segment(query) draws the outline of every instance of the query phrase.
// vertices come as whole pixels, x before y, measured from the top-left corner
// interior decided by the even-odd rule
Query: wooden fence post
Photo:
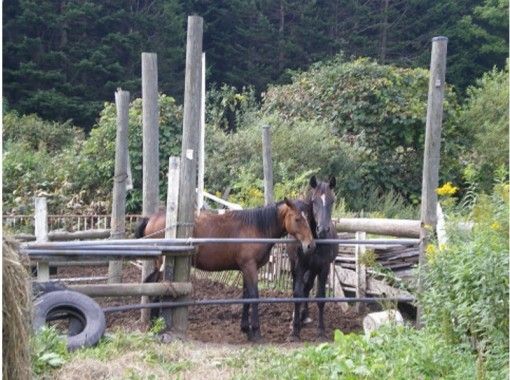
[[[113,190],[111,229],[110,237],[113,239],[121,239],[125,237],[125,210],[128,174],[127,172],[128,158],[128,119],[130,96],[129,92],[119,89],[115,94],[116,109],[117,113],[116,119],[117,127],[116,139],[115,168]],[[108,283],[120,283],[122,280],[122,268],[123,262],[118,260],[109,262]]]
[[[188,20],[185,77],[184,109],[183,120],[183,129],[179,194],[177,237],[183,238],[192,236],[194,222],[196,202],[197,160],[197,151],[199,143],[201,79],[201,63],[203,24],[203,19],[199,16],[189,16]],[[175,259],[174,280],[178,282],[184,282],[189,281],[190,271],[190,257],[179,257]],[[174,330],[179,333],[185,333],[188,325],[188,307],[173,308],[172,319]]]
[[[159,117],[157,55],[154,53],[142,53],[142,91],[143,147],[143,207],[142,214],[145,218],[158,211],[159,205]],[[152,261],[144,259],[142,271],[142,282],[152,270]],[[141,315],[142,322],[148,323],[150,316],[150,310],[142,308]],[[142,303],[148,302],[148,297],[142,297]]]
[[[273,175],[272,158],[271,139],[271,135],[270,126],[266,125],[267,126],[263,126],[262,141],[263,149],[263,161],[264,183],[264,194],[265,206],[274,202],[273,187]]]
[[[179,186],[180,158],[178,157],[169,157],[168,176],[168,184],[166,210],[165,238],[175,238],[176,234],[178,206]],[[173,281],[174,276],[175,258],[174,256],[166,255],[164,257],[164,269],[163,276],[164,281]],[[163,308],[162,313],[162,317],[164,318],[167,331],[172,327],[172,312],[171,308]],[[162,298],[163,302],[171,300],[172,299]]]
[[[34,215],[35,231],[34,229],[36,241],[42,243],[48,241],[48,226],[47,199],[44,197],[35,197],[35,217]],[[37,262],[37,281],[42,282],[49,281],[50,274],[49,271],[49,262]]]
[[[205,62],[205,53],[202,53],[201,87],[202,88],[201,95],[201,109],[200,116],[201,114],[200,125],[200,138],[199,142],[198,163],[198,176],[197,199],[197,209],[199,213],[204,204],[204,187],[205,165],[205,115],[206,83],[205,81],[206,77],[205,73],[206,69]]]
[[[418,292],[421,293],[423,285],[423,271],[425,270],[426,258],[424,253],[430,237],[433,232],[437,222],[437,198],[436,189],[438,185],[440,154],[441,133],[443,110],[443,103],[445,84],[446,60],[447,46],[448,38],[440,36],[432,38],[432,46],[429,83],[426,124],[426,130],[424,154],[422,184],[421,207],[421,220],[420,237],[422,240],[420,244],[418,288]],[[418,326],[423,325],[421,320],[422,314],[421,308],[418,304],[417,315],[417,322]]]
[[[363,263],[363,256],[366,251],[365,245],[361,245],[357,244],[355,248],[355,259],[356,281],[356,297],[362,298],[366,296],[367,283],[366,280],[366,267]],[[359,313],[363,313],[366,308],[364,303],[358,302],[356,305],[356,311]],[[366,240],[366,232],[356,232],[355,240]]]

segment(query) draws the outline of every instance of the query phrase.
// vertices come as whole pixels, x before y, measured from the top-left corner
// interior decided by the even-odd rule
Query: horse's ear
[[[284,201],[287,206],[293,210],[296,210],[297,209],[294,203],[286,197],[284,197]]]
[[[316,188],[317,186],[317,180],[315,175],[313,175],[310,179],[309,184],[311,188]]]
[[[331,189],[335,188],[336,184],[336,180],[335,176],[331,176],[329,182],[329,186]]]

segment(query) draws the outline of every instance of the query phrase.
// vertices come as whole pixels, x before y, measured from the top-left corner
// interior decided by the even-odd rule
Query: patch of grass
[[[33,370],[36,375],[39,375],[46,372],[50,372],[56,368],[59,368],[67,362],[70,356],[67,349],[65,340],[60,336],[54,327],[43,327],[38,333],[33,336],[31,341],[32,351],[32,364]]]
[[[249,361],[249,371],[246,367],[233,378],[244,379],[359,379],[384,379],[438,378],[447,379],[474,378],[476,370],[475,365],[476,357],[464,346],[449,346],[440,337],[425,330],[418,331],[405,327],[391,327],[381,330],[368,339],[361,335],[355,334],[345,335],[337,330],[335,334],[335,342],[311,346],[289,352],[268,350],[258,351],[240,352],[237,359],[229,359],[227,363],[240,363]]]

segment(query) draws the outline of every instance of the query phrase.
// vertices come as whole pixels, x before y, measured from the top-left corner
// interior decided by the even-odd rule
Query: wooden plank
[[[109,284],[90,284],[70,285],[67,287],[71,290],[77,291],[92,297],[115,297],[138,296],[168,296],[174,298],[180,297],[191,294],[192,288],[192,284],[188,282],[162,282],[158,283],[131,283]]]
[[[178,199],[179,193],[179,183],[180,161],[180,157],[169,157],[168,178],[167,197],[165,231],[165,238],[175,238],[177,231]],[[168,255],[164,255],[163,279],[166,281],[173,281],[174,277],[175,257]],[[162,317],[164,317],[166,329],[170,329],[172,326],[172,310],[169,308],[162,308]],[[165,297],[161,300],[165,302],[170,300]]]
[[[366,293],[367,284],[366,267],[362,262],[363,257],[366,253],[366,249],[364,245],[357,245],[355,249],[355,257],[356,279],[356,295],[359,299],[365,297]],[[365,304],[358,302],[356,305],[356,311],[359,313],[363,313],[365,310]],[[356,240],[366,240],[366,232],[356,232]]]
[[[36,242],[48,242],[48,232],[47,201],[45,197],[35,197],[35,215],[34,217]],[[48,281],[50,277],[49,270],[49,265],[47,261],[40,261],[37,265],[37,281]]]
[[[263,158],[264,189],[264,196],[265,206],[274,203],[273,184],[273,175],[272,158],[271,139],[271,135],[270,126],[266,125],[262,127],[262,136]]]
[[[128,176],[127,170],[128,166],[128,138],[129,108],[130,96],[129,92],[118,89],[115,94],[116,112],[116,123],[117,127],[116,140],[115,163],[111,223],[111,239],[121,239],[125,237],[125,213],[127,180]],[[119,283],[122,279],[122,261],[117,260],[109,262],[108,279],[108,283]]]
[[[145,217],[149,216],[158,211],[159,205],[159,112],[158,89],[158,80],[157,57],[156,53],[142,53],[142,113],[143,135],[143,208],[142,213]],[[142,281],[151,273],[153,266],[152,261],[144,260],[141,279]],[[149,310],[143,309],[141,312],[141,320],[145,323],[149,322],[150,314]],[[142,297],[142,303],[148,302],[148,298]]]
[[[200,133],[198,157],[198,172],[197,199],[197,208],[199,214],[204,204],[204,186],[205,164],[205,120],[206,106],[205,102],[206,98],[206,74],[205,53],[202,53],[201,83],[201,92],[200,125]]]
[[[425,250],[429,240],[430,236],[434,229],[437,222],[437,194],[435,190],[438,186],[442,121],[443,111],[443,104],[445,84],[446,60],[447,46],[448,38],[440,36],[432,38],[432,44],[426,123],[425,142],[423,164],[421,206],[421,222],[420,237],[422,241],[420,245],[420,268],[418,282],[418,292],[422,292],[422,276],[426,261]],[[418,307],[417,314],[417,324],[421,327],[421,307]]]
[[[412,295],[408,292],[404,290],[392,287],[388,285],[382,281],[371,278],[368,278],[367,283],[367,294],[372,295],[380,295],[385,294],[392,297],[411,297]],[[348,289],[345,287],[349,287],[356,288],[357,279],[356,272],[352,270],[347,269],[337,265],[336,270],[340,282],[344,285],[344,289]]]
[[[199,16],[189,16],[188,21],[186,53],[184,106],[183,117],[183,130],[181,156],[177,236],[179,238],[187,238],[192,236],[195,215],[196,201],[197,166],[197,151],[199,143],[200,119],[201,69],[201,64],[203,25],[203,19]],[[188,310],[186,306],[172,309],[172,320],[174,330],[178,333],[186,333],[188,325]],[[190,268],[190,258],[177,258],[175,262],[174,277],[175,281],[185,282],[189,280]]]
[[[364,218],[341,218],[335,221],[337,232],[354,232],[363,231],[367,233],[374,234],[401,237],[418,238],[420,229],[420,221],[415,220],[399,219]]]

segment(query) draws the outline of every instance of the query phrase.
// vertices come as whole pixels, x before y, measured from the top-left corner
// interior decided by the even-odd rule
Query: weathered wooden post
[[[125,210],[127,186],[128,174],[128,117],[130,97],[129,92],[118,89],[115,95],[116,109],[117,113],[116,118],[117,129],[116,138],[115,166],[113,190],[111,229],[110,237],[113,239],[121,239],[125,237]],[[108,283],[120,283],[122,280],[122,266],[123,262],[119,260],[109,262]]]
[[[146,217],[158,211],[159,203],[159,117],[157,55],[154,53],[142,53],[142,105],[143,137],[143,206],[142,215]],[[142,271],[142,282],[151,271],[152,261],[144,259]],[[141,316],[142,322],[149,323],[150,313],[148,309],[142,309]],[[142,303],[148,302],[148,297],[142,297]]]
[[[355,248],[355,260],[356,282],[356,297],[361,298],[366,296],[366,290],[367,286],[366,279],[366,267],[363,261],[363,256],[366,251],[365,245],[361,245],[357,244]],[[356,311],[359,313],[363,313],[366,308],[364,303],[358,302],[356,305]],[[366,232],[356,232],[355,236],[356,240],[366,240]]]
[[[266,125],[267,126],[263,126],[262,140],[263,150],[263,161],[264,183],[264,194],[265,206],[274,202],[273,187],[273,175],[272,158],[271,139],[271,135],[270,126]]]
[[[47,199],[44,197],[35,197],[35,213],[34,218],[35,230],[34,230],[36,241],[42,243],[48,241],[48,227],[47,204]],[[49,271],[49,262],[43,262],[39,261],[37,264],[37,280],[40,282],[49,281],[50,274]]]
[[[420,249],[419,262],[418,292],[421,293],[423,284],[423,273],[426,262],[426,258],[424,253],[430,237],[434,230],[437,222],[437,195],[436,190],[438,185],[440,154],[441,133],[443,110],[443,103],[445,84],[446,60],[447,46],[448,38],[441,36],[432,38],[432,46],[428,95],[425,144],[424,155],[422,184],[421,207]],[[418,304],[417,317],[418,326],[422,324],[421,318],[422,310]]]
[[[197,167],[197,151],[199,143],[200,115],[201,73],[201,63],[203,24],[203,19],[199,16],[188,16],[185,80],[183,128],[179,196],[177,238],[183,238],[192,236],[195,213],[196,201]],[[179,282],[189,281],[190,269],[190,257],[179,257],[175,259],[174,281]],[[188,307],[173,308],[172,317],[173,326],[176,332],[185,333],[188,325]]]
[[[180,157],[169,157],[168,176],[168,184],[166,210],[165,238],[175,238],[177,230],[177,221],[178,205],[179,187]],[[174,278],[175,257],[167,255],[165,255],[164,260],[164,272],[163,270],[164,281],[172,282]],[[172,326],[172,310],[169,308],[162,308],[162,316],[165,321],[166,329],[170,329]],[[172,299],[163,297],[163,303]]]
[[[200,131],[199,150],[198,157],[199,155],[198,168],[198,176],[197,199],[197,209],[199,213],[204,204],[204,187],[205,165],[205,113],[206,85],[205,81],[206,77],[205,53],[202,53],[201,88],[202,86],[201,97],[201,108]]]

